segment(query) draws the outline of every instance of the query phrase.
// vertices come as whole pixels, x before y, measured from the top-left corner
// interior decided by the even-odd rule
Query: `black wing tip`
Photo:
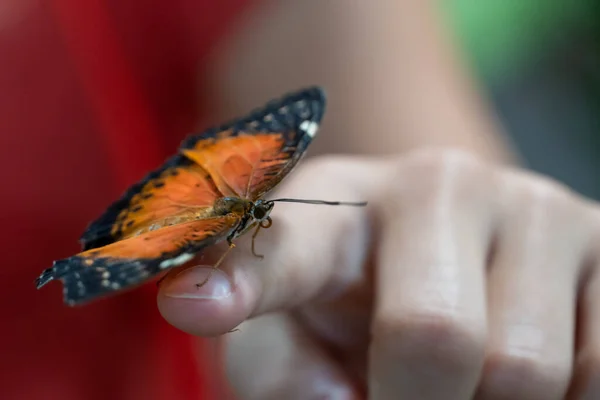
[[[221,125],[210,128],[197,135],[192,135],[184,139],[180,147],[184,149],[193,148],[199,140],[209,137],[213,137],[216,133],[227,130],[242,131],[258,131],[262,130],[273,131],[297,131],[303,122],[309,121],[319,124],[324,116],[327,101],[326,92],[321,86],[314,85],[290,92],[278,98],[274,99],[242,116]]]
[[[320,86],[315,85],[313,86],[309,86],[302,89],[287,93],[279,99],[274,101],[284,104],[287,103],[292,103],[301,100],[307,100],[312,102],[322,107],[326,106],[327,100],[327,96],[324,88]]]
[[[49,268],[45,270],[44,270],[39,277],[35,279],[36,289],[40,290],[39,289],[44,286],[55,278],[54,273],[54,268]]]
[[[304,121],[310,121],[319,123],[323,118],[327,102],[326,91],[320,86],[315,85],[288,93],[277,99],[272,100],[262,107],[257,109],[248,116],[245,120],[253,120],[257,117],[263,117],[269,114],[278,114],[280,109],[286,106],[295,106],[291,113],[296,119],[298,124]]]
[[[39,277],[35,279],[36,290],[39,290],[48,283],[56,279],[56,272],[54,267],[44,270]],[[76,299],[71,299],[66,291],[63,297],[63,302],[68,306],[73,307],[87,303],[84,301],[79,301]]]

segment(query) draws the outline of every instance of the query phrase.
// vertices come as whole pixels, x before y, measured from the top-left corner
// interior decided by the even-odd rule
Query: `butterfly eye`
[[[256,202],[252,212],[252,216],[256,219],[258,220],[262,220],[268,217],[273,207],[273,203],[267,202]]]
[[[253,217],[258,220],[259,220],[263,219],[266,215],[266,210],[263,209],[259,207],[255,207],[253,211]]]

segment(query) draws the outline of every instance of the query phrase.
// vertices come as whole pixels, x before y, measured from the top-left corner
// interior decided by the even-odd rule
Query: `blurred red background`
[[[2,280],[3,327],[1,335],[0,396],[5,399],[188,399],[211,396],[190,338],[166,324],[155,307],[155,285],[85,307],[72,309],[62,305],[61,285],[55,284],[36,292],[34,278],[55,259],[66,257],[79,250],[78,238],[90,220],[94,218],[127,187],[174,152],[180,140],[203,120],[209,121],[197,79],[204,58],[250,3],[242,0],[211,2],[188,0],[129,2],[117,0],[3,0],[0,6],[0,160],[4,186],[1,197],[3,230],[0,234],[5,265],[0,269]]]

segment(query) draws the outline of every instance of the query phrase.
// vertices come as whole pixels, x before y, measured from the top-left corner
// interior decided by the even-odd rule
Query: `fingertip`
[[[214,336],[229,332],[243,321],[246,317],[245,308],[241,302],[240,294],[236,289],[230,277],[223,271],[204,265],[199,265],[167,275],[160,285],[157,300],[157,304],[159,311],[165,320],[175,327],[192,335],[205,337]]]

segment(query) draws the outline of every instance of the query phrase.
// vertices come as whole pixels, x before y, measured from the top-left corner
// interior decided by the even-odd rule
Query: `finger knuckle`
[[[449,206],[456,210],[465,210],[482,206],[487,203],[493,191],[492,181],[493,175],[490,168],[481,160],[475,156],[461,150],[450,150],[429,149],[416,151],[398,160],[392,174],[386,198],[389,213],[396,213],[398,204],[406,208],[437,208],[442,205]]]
[[[482,391],[485,395],[502,398],[528,398],[561,399],[565,392],[568,384],[571,372],[570,365],[566,362],[547,360],[542,355],[536,356],[515,355],[507,352],[491,354],[487,358],[481,384]]]
[[[504,174],[505,182],[517,190],[511,191],[518,195],[518,199],[523,203],[528,204],[532,207],[559,208],[564,208],[570,206],[574,203],[575,199],[574,193],[565,186],[551,178],[530,174],[516,173],[511,171]]]
[[[458,149],[422,149],[412,152],[404,158],[404,165],[414,172],[421,172],[425,175],[431,175],[436,176],[446,174],[449,169],[458,170],[465,173],[472,173],[481,170],[483,163],[478,157],[468,152]],[[410,176],[418,175],[414,173]]]
[[[540,232],[548,231],[547,226],[559,226],[574,238],[584,238],[590,236],[596,224],[590,204],[585,202],[581,197],[565,186],[553,179],[534,175],[517,173],[509,173],[504,176],[503,182],[507,188],[504,199],[506,212],[517,220],[529,222],[529,227]]]
[[[375,318],[372,329],[374,342],[380,350],[393,357],[405,360],[413,360],[420,363],[432,365],[451,372],[470,370],[481,365],[484,357],[485,337],[485,328],[478,324],[460,317],[440,312],[419,312],[401,317],[391,314],[384,314]]]
[[[427,190],[436,189],[438,190],[449,185],[464,189],[471,190],[477,187],[485,181],[487,169],[482,161],[472,154],[459,150],[422,150],[412,153],[400,162],[396,172],[401,181],[411,184],[403,187],[417,188],[421,187]]]
[[[557,209],[566,207],[572,204],[572,198],[568,192],[559,184],[548,179],[543,179],[537,180],[531,182],[528,189],[528,194],[530,202],[534,206]]]

